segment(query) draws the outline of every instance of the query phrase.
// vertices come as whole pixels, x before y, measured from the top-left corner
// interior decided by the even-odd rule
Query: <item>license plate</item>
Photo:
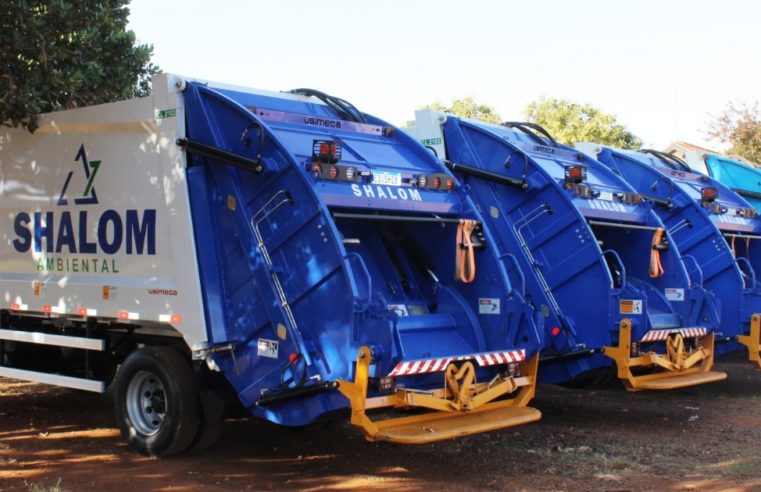
[[[608,201],[614,201],[614,197],[612,192],[608,191],[600,191],[600,193],[598,197],[598,199]]]
[[[401,174],[392,172],[380,171],[374,171],[372,175],[372,183],[375,184],[382,185],[401,186]]]

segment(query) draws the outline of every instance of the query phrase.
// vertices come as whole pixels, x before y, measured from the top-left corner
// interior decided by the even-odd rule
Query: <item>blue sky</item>
[[[361,110],[398,124],[413,118],[414,109],[437,99],[445,103],[456,97],[472,96],[479,102],[492,105],[504,119],[521,119],[526,104],[543,96],[563,98],[594,105],[616,117],[650,146],[663,147],[675,138],[710,146],[704,131],[710,114],[718,114],[729,100],[753,101],[761,99],[761,37],[757,35],[761,18],[761,2],[732,0],[722,1],[557,1],[543,0],[503,1],[334,1],[132,0],[130,26],[140,41],[155,45],[154,60],[164,71],[263,89],[284,90],[299,87],[316,88],[351,101]]]

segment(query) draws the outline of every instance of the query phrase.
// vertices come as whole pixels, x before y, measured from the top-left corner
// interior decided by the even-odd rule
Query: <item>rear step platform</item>
[[[677,328],[665,337],[666,351],[663,355],[652,352],[632,354],[632,325],[630,319],[622,319],[619,328],[619,342],[617,346],[605,347],[604,354],[615,361],[618,371],[618,376],[628,391],[657,390],[668,390],[688,387],[726,380],[726,373],[711,370],[714,362],[714,333],[705,334],[704,328]],[[698,339],[698,348],[686,350],[684,338],[693,336]],[[661,369],[661,371],[635,375],[632,371],[633,368]],[[661,340],[660,334],[652,340],[641,340],[646,341]],[[653,332],[665,332],[668,330],[656,330]]]
[[[471,360],[448,360],[444,369],[444,388],[426,391],[399,388],[393,394],[367,398],[369,368],[372,357],[370,347],[364,346],[359,350],[354,381],[338,380],[338,389],[350,402],[352,414],[351,423],[361,428],[367,440],[392,442],[406,444],[423,444],[506,428],[538,421],[541,417],[541,411],[527,406],[535,393],[539,356],[535,356],[521,365],[521,375],[504,375],[496,377],[489,383],[476,383],[475,378],[476,369]],[[367,415],[366,410],[382,408],[435,410],[419,414],[374,421]]]
[[[423,444],[501,429],[518,425],[527,424],[540,420],[541,412],[533,407],[510,406],[496,406],[496,407],[465,413],[447,413],[443,412],[405,417],[386,421],[376,422],[379,431],[374,440],[408,444]]]
[[[727,379],[727,374],[722,372],[714,371],[710,371],[703,373],[697,373],[671,376],[669,377],[662,377],[651,380],[639,381],[639,388],[645,390],[669,390],[682,388],[720,381]]]

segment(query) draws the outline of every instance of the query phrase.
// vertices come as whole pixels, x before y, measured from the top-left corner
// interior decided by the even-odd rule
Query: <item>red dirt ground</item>
[[[617,384],[596,391],[540,386],[533,405],[543,411],[543,419],[535,424],[451,441],[415,447],[367,442],[344,420],[294,431],[255,420],[226,421],[220,441],[204,452],[163,460],[142,457],[126,447],[115,428],[108,397],[0,379],[0,491],[46,490],[60,481],[62,490],[137,490],[142,491],[316,489],[340,490],[361,489],[413,490],[425,489],[464,490],[488,489],[537,491],[580,490],[622,491],[635,490],[710,490],[761,491],[761,373],[737,356],[716,366],[729,373],[729,380],[701,387],[663,393],[627,393]]]

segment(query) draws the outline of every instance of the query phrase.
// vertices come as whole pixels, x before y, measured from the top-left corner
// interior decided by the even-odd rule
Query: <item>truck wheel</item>
[[[131,447],[144,455],[155,456],[168,456],[185,451],[194,439],[199,425],[198,400],[190,363],[175,350],[165,347],[149,347],[137,351],[128,356],[118,373],[114,388],[115,409],[116,419],[122,435]]]

